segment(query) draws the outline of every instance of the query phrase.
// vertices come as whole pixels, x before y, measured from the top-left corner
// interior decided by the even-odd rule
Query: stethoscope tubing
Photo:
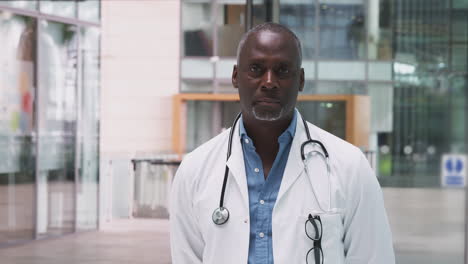
[[[303,142],[301,146],[301,157],[304,164],[304,168],[308,177],[309,175],[306,162],[309,160],[305,157],[304,150],[305,146],[311,143],[316,144],[320,146],[323,152],[323,154],[318,151],[313,151],[324,157],[327,166],[327,170],[329,195],[329,209],[331,205],[331,197],[329,157],[328,151],[325,147],[321,141],[315,140],[311,138],[308,126],[304,118],[301,117],[306,133],[307,137],[307,141]],[[213,222],[217,225],[221,225],[227,222],[229,218],[229,211],[224,206],[224,201],[225,193],[227,182],[229,175],[229,168],[227,164],[226,164],[223,182],[220,198],[219,207],[214,210],[213,215]],[[239,113],[233,123],[229,136],[228,146],[227,153],[227,157],[226,161],[228,161],[231,155],[232,147],[232,141],[235,128],[237,123],[241,116],[241,113]],[[330,209],[327,211],[323,210],[316,194],[313,185],[312,187],[312,191],[320,209],[324,212],[330,211]]]
[[[237,123],[241,116],[241,113],[239,113],[236,118],[234,122],[230,132],[228,144],[227,157],[226,161],[228,161],[230,157],[232,149],[232,140],[235,128],[236,123]],[[219,208],[223,208],[224,202],[225,191],[227,183],[229,171],[229,168],[226,163],[225,171],[222,188],[220,201],[219,206]]]

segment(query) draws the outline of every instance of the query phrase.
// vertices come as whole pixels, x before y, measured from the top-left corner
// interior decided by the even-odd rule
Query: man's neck
[[[282,120],[272,121],[263,121],[254,119],[249,117],[250,116],[243,115],[243,121],[245,129],[250,138],[254,141],[256,148],[263,144],[270,145],[278,143],[278,139],[281,134],[288,128],[291,123],[294,113],[286,118]]]
[[[253,141],[256,151],[259,155],[262,161],[265,175],[265,179],[266,178],[273,164],[279,150],[279,146],[278,139],[281,135],[289,126],[292,120],[294,113],[291,116],[282,120],[274,121],[264,121],[253,119],[243,115],[243,120],[245,129],[248,135]]]

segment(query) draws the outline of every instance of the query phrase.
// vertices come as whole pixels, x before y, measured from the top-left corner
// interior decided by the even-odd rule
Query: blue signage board
[[[459,154],[445,154],[442,156],[441,169],[441,183],[442,187],[465,187],[466,182],[467,166],[467,156]]]

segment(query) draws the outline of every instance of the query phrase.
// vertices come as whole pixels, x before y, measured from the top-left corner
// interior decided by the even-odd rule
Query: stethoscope
[[[329,198],[329,206],[328,210],[324,210],[321,206],[314,189],[313,185],[311,186],[313,194],[317,202],[318,206],[320,210],[326,213],[331,211],[331,200],[330,179],[330,175],[329,156],[328,152],[325,147],[320,141],[311,139],[310,133],[306,121],[301,117],[307,136],[307,141],[303,142],[301,146],[301,156],[304,167],[307,177],[309,177],[309,172],[307,166],[308,161],[316,154],[320,156],[325,161],[327,169]],[[217,225],[221,225],[225,224],[228,220],[230,215],[229,211],[224,205],[224,199],[227,182],[229,173],[229,169],[226,164],[223,183],[221,193],[219,207],[214,210],[212,217],[213,222]],[[232,143],[233,135],[235,128],[236,124],[241,116],[241,113],[239,113],[234,122],[231,129],[229,137],[227,155],[227,161],[231,154]],[[316,150],[309,152],[305,155],[304,152],[305,146],[309,144],[316,144],[320,146],[322,152]]]

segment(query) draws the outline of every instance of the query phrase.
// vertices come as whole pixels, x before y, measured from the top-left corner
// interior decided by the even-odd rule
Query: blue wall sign
[[[464,187],[466,180],[466,174],[467,168],[466,170],[467,162],[466,164],[467,159],[465,155],[455,154],[445,154],[442,156],[441,173],[441,183],[443,187]]]

